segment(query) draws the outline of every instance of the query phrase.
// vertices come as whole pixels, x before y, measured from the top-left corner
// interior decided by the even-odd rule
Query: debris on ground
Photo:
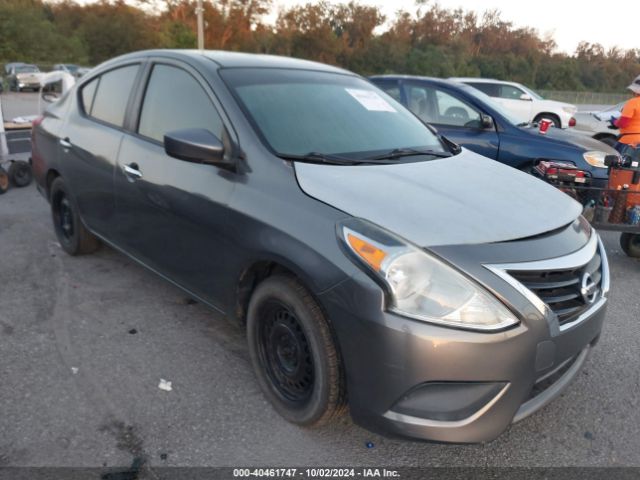
[[[160,379],[160,384],[159,382],[158,388],[165,391],[172,391],[172,382],[164,379]]]

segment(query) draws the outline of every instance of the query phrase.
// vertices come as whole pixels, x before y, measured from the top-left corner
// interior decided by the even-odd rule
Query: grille
[[[509,270],[509,274],[538,296],[557,316],[560,326],[574,321],[582,313],[590,307],[591,303],[584,299],[581,291],[583,276],[588,272],[593,282],[601,292],[602,264],[600,253],[596,251],[594,257],[584,266],[572,269],[539,271],[527,271]]]

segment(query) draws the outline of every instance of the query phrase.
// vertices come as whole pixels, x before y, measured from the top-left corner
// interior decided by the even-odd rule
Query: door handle
[[[138,179],[142,178],[142,174],[139,169],[137,163],[129,163],[131,164],[127,164],[123,165],[123,169],[125,174],[126,175],[132,179]]]
[[[65,139],[60,139],[59,142],[61,146],[65,149],[69,149],[73,147],[73,146],[68,137],[63,138]]]

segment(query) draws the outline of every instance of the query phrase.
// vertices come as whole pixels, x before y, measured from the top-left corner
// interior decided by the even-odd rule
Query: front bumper
[[[18,84],[18,88],[22,89],[24,88],[28,88],[35,89],[35,88],[39,89],[41,85],[40,84],[39,82],[20,82],[19,80]]]
[[[586,361],[590,347],[596,343],[601,331],[606,309],[606,297],[594,304],[579,322],[566,329],[553,328],[554,317],[550,311],[545,317],[528,301],[521,302],[518,310],[523,321],[516,327],[498,333],[484,333],[452,329],[405,318],[382,310],[384,298],[379,287],[365,274],[356,276],[321,296],[321,300],[337,332],[346,371],[349,402],[352,418],[361,426],[380,433],[442,442],[473,443],[490,441],[498,436],[511,424],[533,413],[554,399],[567,387]]]

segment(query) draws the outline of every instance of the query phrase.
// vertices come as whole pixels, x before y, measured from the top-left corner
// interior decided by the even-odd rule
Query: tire
[[[23,187],[27,186],[31,183],[32,179],[32,173],[31,166],[27,162],[21,161],[15,161],[11,163],[8,171],[9,177],[13,185],[17,187]]]
[[[0,168],[0,195],[6,193],[9,188],[10,183],[8,174],[5,171],[1,166]]]
[[[50,189],[50,201],[55,233],[58,240],[64,251],[71,255],[89,254],[97,250],[100,244],[98,239],[92,233],[87,230],[79,216],[76,202],[70,194],[62,178],[58,177],[53,182]]]
[[[552,121],[555,128],[561,128],[561,123],[559,118],[557,115],[548,113],[542,113],[537,115],[534,119],[534,123],[538,123],[543,119],[545,118]]]
[[[331,328],[319,306],[304,286],[295,278],[283,275],[273,275],[259,284],[252,295],[249,305],[247,319],[247,329],[250,358],[259,384],[263,392],[279,414],[292,423],[303,426],[319,426],[341,415],[345,408],[345,385],[343,369]]]
[[[640,258],[640,234],[626,233],[622,233],[620,237],[620,244],[622,249],[627,256],[634,258]]]

